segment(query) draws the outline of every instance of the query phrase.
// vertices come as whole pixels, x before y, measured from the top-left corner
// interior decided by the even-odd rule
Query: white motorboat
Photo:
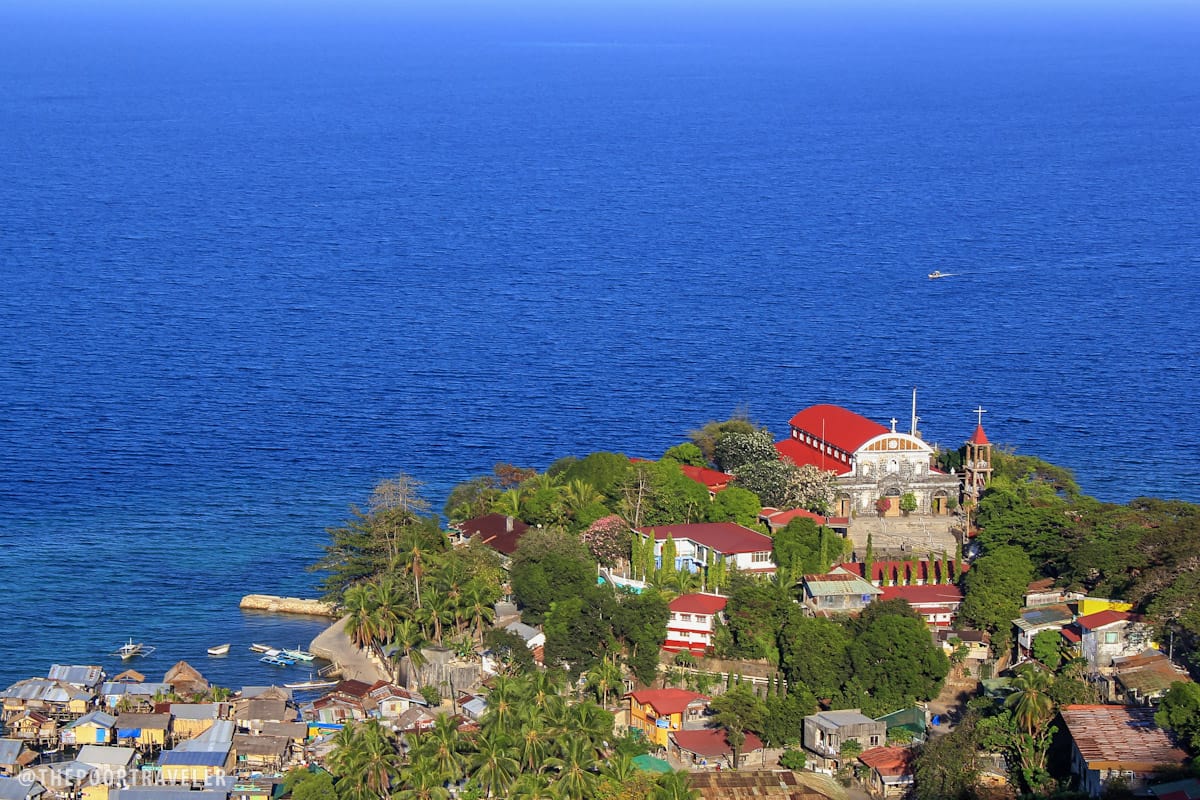
[[[951,277],[955,274],[951,273],[944,273],[936,270],[928,274],[928,279],[938,279],[942,278]]]
[[[229,642],[224,644],[207,648],[207,652],[209,656],[222,656],[227,654],[230,650],[231,645]]]

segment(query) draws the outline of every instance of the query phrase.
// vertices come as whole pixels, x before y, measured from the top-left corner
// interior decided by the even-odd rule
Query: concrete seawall
[[[337,617],[336,613],[332,605],[321,600],[256,594],[252,594],[243,597],[239,604],[240,609],[265,611],[275,613],[284,613],[331,617]]]

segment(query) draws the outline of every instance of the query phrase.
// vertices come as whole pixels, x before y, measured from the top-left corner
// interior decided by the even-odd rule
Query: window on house
[[[699,615],[695,615],[695,622],[700,623],[705,623],[709,620],[706,615],[701,615],[697,614]]]
[[[688,613],[681,613],[680,616],[680,621],[686,622],[690,622],[692,619],[692,615]]]
[[[872,735],[870,738],[870,746],[875,747],[880,745],[880,737],[876,735]]]
[[[772,554],[768,551],[760,551],[752,554],[752,562],[757,563],[769,562]]]
[[[1104,640],[1106,644],[1114,644],[1118,643],[1119,639],[1119,633],[1115,632],[1109,632],[1105,634],[1105,638]]]

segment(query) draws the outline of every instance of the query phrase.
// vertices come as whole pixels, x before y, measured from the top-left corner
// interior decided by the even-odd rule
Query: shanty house
[[[887,726],[885,722],[872,719],[857,709],[826,711],[804,717],[802,745],[811,754],[811,766],[814,770],[831,774],[839,769],[844,758],[840,752],[844,744],[852,740],[858,743],[861,751],[885,745],[886,741]]]
[[[1114,779],[1119,779],[1131,792],[1145,793],[1147,783],[1162,771],[1179,769],[1186,764],[1188,757],[1154,722],[1154,710],[1150,708],[1108,705],[1069,705],[1062,708],[1060,713],[1071,741],[1071,770],[1079,780],[1081,790],[1093,797],[1099,797]]]
[[[874,747],[861,753],[858,758],[869,770],[867,785],[872,796],[884,800],[905,797],[910,791],[914,783],[913,761],[914,752],[910,747]]]
[[[803,576],[804,605],[812,614],[831,614],[858,613],[874,600],[883,594],[883,590],[877,588],[869,582],[845,569],[835,568],[832,572],[824,574],[807,574]]]

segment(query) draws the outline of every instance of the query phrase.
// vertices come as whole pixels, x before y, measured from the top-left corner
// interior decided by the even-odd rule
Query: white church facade
[[[916,501],[915,514],[946,515],[959,498],[960,484],[959,477],[936,469],[934,450],[917,435],[914,416],[913,433],[896,431],[896,419],[891,420],[890,429],[840,406],[816,405],[799,412],[790,421],[790,436],[775,444],[780,456],[800,465],[808,464],[837,474],[837,495],[833,510],[834,516],[877,514],[881,498],[887,501],[885,515],[894,516],[901,514],[900,502],[904,495],[911,493]]]

